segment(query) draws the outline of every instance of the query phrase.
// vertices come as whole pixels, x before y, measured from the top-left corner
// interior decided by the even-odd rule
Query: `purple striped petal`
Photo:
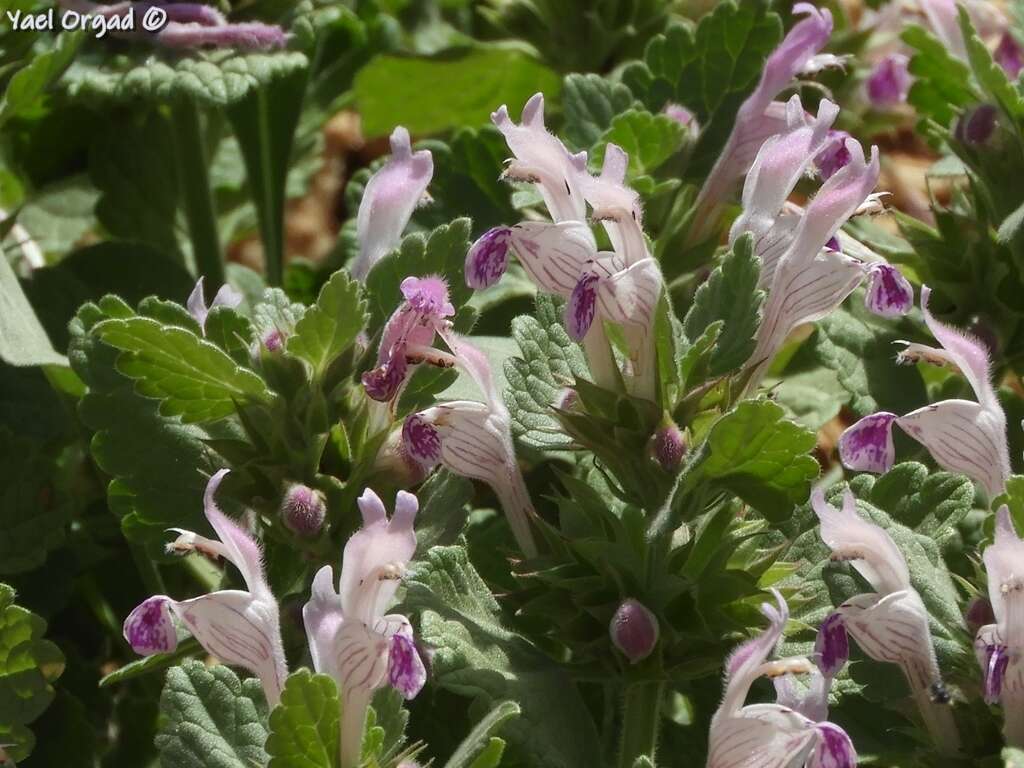
[[[820,626],[815,642],[814,651],[817,657],[817,663],[822,674],[829,678],[834,678],[849,659],[849,647],[848,636],[840,613],[831,613]]]
[[[425,665],[420,657],[413,638],[404,633],[398,632],[391,636],[388,663],[388,682],[407,700],[414,698],[424,686],[427,676]]]
[[[123,636],[135,652],[144,656],[175,651],[177,644],[177,635],[170,614],[169,605],[172,601],[168,597],[161,595],[149,598],[134,609],[126,619],[123,625]]]
[[[583,275],[578,281],[570,296],[565,309],[565,326],[570,337],[577,341],[582,340],[589,330],[594,320],[596,311],[598,287],[600,279],[597,275],[590,273]]]
[[[853,744],[850,738],[842,728],[830,722],[820,722],[816,727],[818,739],[813,754],[807,764],[807,768],[853,768],[857,763],[857,755]]]
[[[868,285],[865,297],[865,307],[873,313],[885,317],[895,317],[907,314],[913,306],[913,290],[911,285],[898,269],[886,263],[875,263],[868,268]]]
[[[988,645],[985,649],[985,661],[983,670],[984,680],[983,688],[985,701],[990,704],[998,703],[1001,697],[1004,681],[1010,658],[1007,647],[1003,645]]]
[[[498,281],[507,269],[512,230],[507,227],[496,227],[487,231],[473,243],[467,254],[464,270],[466,283],[470,287],[478,290],[492,285]]]
[[[892,424],[898,419],[894,413],[880,412],[865,417],[844,431],[839,441],[839,453],[842,464],[847,468],[856,471],[865,471],[879,474],[887,472],[893,466],[895,455],[892,433]]]

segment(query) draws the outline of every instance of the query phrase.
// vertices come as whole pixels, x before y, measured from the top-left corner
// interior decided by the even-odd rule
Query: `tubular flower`
[[[940,466],[949,471],[965,474],[981,484],[991,498],[1002,492],[1010,475],[1005,416],[992,383],[987,350],[982,341],[936,321],[928,309],[930,290],[924,285],[921,295],[921,305],[926,324],[940,344],[941,349],[904,341],[905,347],[897,359],[901,362],[926,362],[954,367],[966,378],[978,401],[951,399],[929,405],[902,416],[886,412],[875,413],[863,418],[844,432],[839,443],[840,459],[851,470],[881,473],[888,471],[894,463],[894,450],[891,430],[894,423],[925,447]]]
[[[223,478],[230,470],[222,469],[210,478],[204,497],[204,512],[218,539],[209,539],[192,532],[175,529],[179,534],[176,541],[168,545],[168,551],[185,554],[195,552],[229,561],[240,571],[247,590],[222,590],[185,601],[176,601],[164,595],[153,596],[134,609],[124,622],[123,633],[133,650],[142,655],[173,652],[177,645],[177,634],[172,615],[178,619],[209,653],[227,664],[242,667],[252,672],[260,679],[268,704],[272,708],[279,702],[287,671],[280,633],[278,605],[266,582],[260,549],[255,539],[218,509],[214,496]]]
[[[773,101],[812,60],[828,42],[833,26],[831,14],[827,9],[820,10],[808,3],[798,3],[793,6],[793,13],[806,15],[789,32],[777,49],[768,57],[756,88],[740,107],[733,129],[701,191],[696,204],[695,224],[689,238],[692,243],[704,241],[718,217],[717,211],[738,181],[746,174],[763,142],[787,127],[786,107]]]
[[[215,296],[213,302],[207,307],[204,292],[204,277],[200,276],[189,296],[186,305],[189,312],[199,325],[202,332],[205,336],[205,323],[210,312],[214,309],[221,306],[232,308],[238,307],[244,297],[227,284],[222,285]]]
[[[975,649],[983,674],[985,699],[990,703],[1002,703],[1004,718],[1004,735],[1008,746],[1024,746],[1024,633],[1024,543],[1016,532],[1007,507],[1003,504],[997,512],[994,542],[984,550],[983,558],[988,578],[988,586],[995,622],[981,627],[976,634]]]
[[[850,739],[842,729],[830,722],[819,722],[782,703],[744,705],[751,686],[758,678],[810,673],[814,666],[803,656],[767,661],[781,637],[789,615],[788,607],[779,593],[773,590],[776,605],[763,604],[761,610],[771,624],[762,634],[743,643],[732,653],[726,663],[724,700],[712,719],[709,740],[708,768],[789,768],[794,767],[819,768],[849,768],[856,764],[856,753]]]
[[[412,151],[409,133],[403,126],[396,127],[390,137],[391,157],[370,179],[365,188],[357,216],[357,237],[360,249],[351,269],[353,277],[362,282],[377,262],[390,251],[399,245],[402,234],[414,210],[424,199],[433,174],[433,158],[429,150]]]
[[[125,38],[146,39],[168,48],[190,48],[209,47],[265,50],[285,47],[289,37],[280,26],[253,22],[231,23],[215,8],[197,3],[122,2],[111,5],[103,5],[84,0],[60,0],[60,6],[84,15],[110,18],[123,15],[130,9],[140,12],[156,6],[166,13],[166,22],[160,30],[140,32],[112,29],[111,34]]]
[[[439,276],[416,277],[411,275],[402,281],[400,288],[404,300],[388,320],[383,331],[378,353],[377,367],[363,374],[362,381],[367,395],[374,400],[391,404],[395,403],[417,364],[427,362],[444,367],[451,367],[453,361],[450,356],[433,348],[435,336],[439,331],[446,331],[455,312],[449,298],[447,283]]]
[[[844,493],[842,508],[838,510],[826,502],[823,491],[819,488],[812,493],[812,506],[820,521],[820,537],[832,551],[832,560],[842,562],[849,561],[875,591],[855,596],[840,605],[829,619],[832,644],[841,643],[837,635],[845,628],[868,656],[877,661],[894,663],[900,666],[928,729],[936,743],[945,750],[956,751],[958,744],[956,727],[949,709],[933,700],[935,692],[944,690],[928,626],[928,613],[917,591],[913,588],[904,556],[886,531],[858,515],[855,498],[849,488]]]
[[[909,58],[901,53],[893,53],[886,56],[876,64],[868,78],[865,87],[866,94],[871,105],[876,108],[889,108],[905,102],[913,80],[908,70]]]
[[[850,162],[823,183],[817,194],[792,226],[792,235],[779,235],[788,241],[774,263],[771,254],[762,254],[762,263],[772,277],[754,352],[751,358],[753,370],[748,387],[755,387],[789,333],[798,325],[820,319],[835,309],[862,281],[868,268],[858,260],[826,247],[844,223],[854,214],[869,195],[877,182],[879,171],[877,148],[872,148],[870,161],[866,161],[859,143],[851,140],[846,144],[851,154]]]
[[[825,721],[828,717],[828,696],[833,680],[848,660],[849,654],[848,637],[839,614],[832,614],[822,624],[817,634],[812,660],[815,666],[810,673],[811,679],[806,691],[802,695],[797,692],[792,675],[784,675],[773,679],[777,697],[777,703],[787,706],[815,722]]]
[[[398,491],[393,516],[389,520],[383,501],[368,487],[358,501],[363,526],[345,544],[338,590],[334,587],[332,566],[323,566],[314,577],[310,598],[302,612],[313,664],[317,672],[330,675],[336,680],[342,696],[341,768],[355,768],[360,762],[363,733],[368,706],[374,691],[389,683],[407,699],[414,698],[426,682],[426,668],[416,648],[411,625],[405,616],[385,613],[392,602],[399,583],[416,549],[416,536],[412,526],[419,506],[416,496],[403,491]]]
[[[455,363],[472,378],[483,395],[484,401],[455,401],[445,402],[408,416],[403,426],[403,443],[406,455],[427,469],[441,464],[456,474],[487,483],[493,490],[501,503],[518,544],[528,557],[538,554],[529,522],[536,514],[517,463],[512,439],[509,414],[494,385],[489,363],[484,355],[464,339],[449,333],[445,340],[452,350]]]

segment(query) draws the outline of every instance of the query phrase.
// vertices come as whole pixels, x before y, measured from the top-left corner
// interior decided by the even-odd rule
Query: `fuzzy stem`
[[[631,768],[638,758],[646,756],[654,763],[660,720],[660,708],[664,686],[661,681],[644,681],[630,684],[625,691],[623,721],[618,768]]]
[[[932,700],[928,690],[915,687],[914,697],[926,727],[939,752],[946,755],[956,755],[960,750],[960,739],[956,724],[950,707],[946,704],[937,704]]]
[[[340,746],[340,768],[356,768],[360,765],[362,758],[362,742],[368,708],[372,695],[372,691],[357,687],[351,687],[343,696],[341,719]]]
[[[618,390],[621,377],[615,362],[602,320],[597,317],[584,337],[583,344],[590,370],[595,384],[609,390]]]
[[[215,289],[226,281],[214,203],[212,196],[208,172],[209,163],[201,131],[199,111],[193,101],[181,99],[172,107],[172,119],[179,171],[179,180],[197,271],[206,278],[208,286]]]

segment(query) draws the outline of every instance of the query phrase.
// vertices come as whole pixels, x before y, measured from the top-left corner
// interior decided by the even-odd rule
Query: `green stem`
[[[180,184],[197,270],[215,290],[225,282],[225,274],[215,209],[208,173],[209,161],[201,132],[199,112],[194,102],[183,98],[172,107],[172,121],[176,145]]]
[[[653,766],[660,721],[660,708],[664,686],[661,681],[644,681],[630,684],[626,690],[624,701],[624,711],[618,768],[632,768],[637,758],[648,756]]]
[[[261,205],[257,205],[257,212],[264,252],[266,278],[269,285],[280,286],[283,282],[284,247],[283,238],[283,189],[278,188],[271,172],[273,161],[271,154],[271,132],[269,124],[269,107],[265,89],[261,88],[256,91],[259,139],[260,167],[265,176],[260,185],[261,192],[264,198]]]

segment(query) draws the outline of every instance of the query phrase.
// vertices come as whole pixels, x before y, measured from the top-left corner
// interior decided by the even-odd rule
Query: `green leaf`
[[[632,106],[634,100],[629,88],[622,84],[613,82],[597,74],[569,74],[564,80],[562,97],[565,120],[563,132],[571,144],[580,149],[588,149],[594,146],[612,125],[614,119]]]
[[[959,7],[959,25],[967,49],[968,61],[976,79],[981,88],[991,99],[995,101],[1011,120],[1020,121],[1024,116],[1024,101],[1018,88],[1008,77],[1004,69],[994,60],[988,48],[977,33],[966,10]]]
[[[4,531],[0,539],[0,573],[7,574],[29,571],[42,565],[50,551],[62,543],[71,512],[71,504],[58,483],[58,466],[56,461],[44,452],[41,445],[0,427],[0,463],[8,480],[0,488],[0,530]]]
[[[748,232],[737,241],[722,263],[698,289],[694,297],[693,304],[684,321],[684,331],[690,343],[696,343],[713,323],[721,321],[723,325],[718,335],[710,360],[708,375],[712,377],[721,375],[739,368],[748,360],[756,345],[755,338],[760,319],[760,309],[765,293],[758,288],[760,263],[754,251],[752,237]]]
[[[235,413],[237,402],[271,402],[274,396],[259,376],[238,364],[215,345],[182,328],[164,325],[150,318],[135,317],[101,322],[95,332],[108,344],[125,352],[118,360],[117,371],[137,381],[136,386],[141,394],[161,400],[161,414],[168,416],[181,416],[186,423],[213,421]]]
[[[295,133],[301,113],[307,82],[307,68],[299,67],[284,72],[250,91],[247,95],[230,106],[227,113],[245,161],[248,190],[256,208],[267,267],[268,282],[276,286],[282,282],[284,251],[284,210],[286,186]]]
[[[507,722],[521,715],[521,709],[515,702],[507,701],[500,703],[474,727],[473,731],[462,742],[445,765],[445,768],[494,768],[499,765],[504,747],[502,740],[494,737]]]
[[[908,71],[916,77],[908,95],[908,101],[922,117],[928,117],[943,126],[949,126],[957,112],[957,108],[963,108],[978,101],[979,97],[970,83],[970,71],[966,64],[956,57],[939,41],[921,27],[911,26],[902,33],[902,40],[916,52],[911,59]]]
[[[682,147],[687,130],[677,121],[667,116],[640,110],[630,110],[616,116],[609,127],[599,138],[600,145],[594,153],[594,162],[598,167],[602,164],[607,143],[615,143],[629,155],[629,172],[633,177],[652,173]]]
[[[494,126],[489,125],[479,129],[469,128],[458,129],[447,144],[437,141],[424,142],[421,146],[431,149],[434,159],[434,174],[430,187],[435,200],[430,206],[417,212],[417,218],[432,225],[439,225],[461,216],[471,218],[474,232],[482,233],[488,228],[516,220],[518,216],[511,203],[512,186],[501,179],[505,161],[509,154],[504,138]]]
[[[365,282],[371,316],[370,328],[376,330],[381,326],[401,299],[400,284],[407,276],[441,275],[448,281],[450,299],[457,311],[468,300],[472,292],[463,279],[465,257],[469,247],[470,220],[461,218],[436,228],[427,235],[416,233],[405,236],[400,247],[383,257],[371,270]]]
[[[140,658],[126,664],[101,678],[98,684],[101,688],[135,679],[155,672],[164,670],[185,658],[202,650],[198,642],[192,637],[185,637],[180,639],[174,653],[160,653]]]
[[[550,295],[538,294],[536,300],[536,314],[519,316],[512,321],[512,336],[518,345],[522,356],[508,359],[504,367],[509,386],[503,395],[510,413],[514,434],[524,443],[538,448],[552,450],[570,447],[574,442],[565,432],[551,409],[557,402],[562,390],[573,385],[577,378],[585,378],[589,375],[583,351],[566,333],[561,317],[560,307],[562,303]]]
[[[972,481],[965,476],[942,471],[931,473],[925,465],[915,462],[905,462],[894,466],[891,470],[875,480],[871,488],[869,499],[872,504],[888,513],[894,520],[929,538],[942,548],[956,539],[958,525],[973,508],[975,490]]]
[[[169,669],[160,702],[161,726],[156,738],[161,768],[249,768],[266,765],[268,758],[263,746],[267,739],[266,705],[259,682],[252,677],[241,682],[233,671],[223,666],[207,667],[197,660]]]
[[[442,59],[406,58],[384,55],[376,57],[355,76],[354,93],[362,120],[364,135],[375,137],[387,134],[397,125],[404,125],[412,134],[429,134],[463,126],[477,126],[486,124],[492,111],[501,104],[507,104],[512,115],[516,115],[529,97],[539,90],[553,100],[557,98],[562,83],[551,70],[521,50],[482,44]]]
[[[435,684],[454,693],[474,698],[476,712],[492,710],[500,701],[516,701],[521,708],[521,717],[505,724],[503,732],[511,750],[518,755],[521,764],[544,768],[577,768],[584,765],[598,765],[602,763],[600,741],[587,707],[567,673],[525,638],[507,629],[500,619],[500,607],[468,560],[464,546],[434,547],[419,564],[408,586],[406,604],[420,612],[421,639],[435,649],[432,667]]]
[[[849,395],[849,407],[859,416],[882,410],[905,414],[928,401],[920,374],[913,366],[897,366],[894,362],[894,341],[913,337],[917,334],[905,319],[897,323],[874,315],[865,308],[858,292],[849,303],[819,322],[816,331],[809,341],[809,353],[826,368],[835,371],[840,384]]]
[[[0,254],[0,360],[15,366],[55,365],[67,366],[67,359],[56,351],[28,301],[6,256]]]
[[[192,99],[202,105],[222,107],[239,102],[262,85],[306,67],[308,59],[301,53],[284,51],[271,53],[238,53],[227,49],[185,58],[167,60],[154,56],[132,59],[77,60],[67,71],[62,83],[70,97],[93,105],[113,102],[117,103],[143,101],[166,103],[179,99]]]
[[[68,249],[69,244],[76,242],[95,226],[94,208],[98,193],[84,173],[72,176],[66,176],[37,190],[18,212],[18,222],[25,228],[45,254],[64,254]]]
[[[287,348],[288,352],[307,361],[318,375],[322,375],[330,364],[351,346],[366,323],[366,303],[361,294],[360,285],[345,271],[339,269],[322,288],[316,304],[309,308],[295,326],[295,334],[288,339]]]
[[[95,206],[97,219],[113,236],[150,244],[171,256],[180,256],[178,217],[181,194],[174,139],[169,120],[157,110],[148,110],[140,116],[115,114],[107,118],[106,129],[96,135],[90,148],[89,176],[101,195]]]
[[[181,527],[202,532],[208,525],[203,515],[202,496],[208,477],[229,463],[211,447],[212,442],[243,439],[240,427],[227,419],[200,427],[160,413],[161,402],[139,394],[133,381],[116,370],[119,352],[103,343],[95,332],[96,325],[110,318],[134,317],[132,310],[117,298],[108,297],[95,304],[85,304],[71,324],[72,337],[69,355],[72,367],[88,388],[78,407],[83,423],[95,433],[89,447],[99,468],[113,479],[107,490],[110,510],[122,518],[122,528],[129,540],[150,543],[153,557],[163,552],[167,527]],[[143,303],[151,311],[155,310],[151,303]]]
[[[266,750],[270,757],[269,768],[333,768],[338,765],[340,738],[340,706],[337,688],[332,677],[320,674],[314,675],[304,668],[289,676],[283,691],[280,705],[270,713],[270,732],[266,742]]]
[[[783,520],[791,514],[795,506],[806,500],[812,480],[818,475],[819,465],[810,454],[817,444],[814,433],[784,418],[784,410],[774,402],[762,399],[744,401],[714,424],[707,439],[709,454],[703,466],[704,474],[735,493],[744,501],[773,521]]]
[[[673,26],[648,44],[643,61],[627,66],[622,79],[652,112],[659,112],[669,101],[682,104],[694,112],[702,127],[694,157],[702,158],[697,171],[708,169],[723,146],[732,128],[736,112],[745,97],[753,90],[768,55],[782,39],[782,25],[778,16],[768,11],[769,4],[763,0],[723,1],[716,4],[714,11],[704,16],[695,31],[683,25]]]
[[[25,759],[33,749],[34,739],[31,732],[25,727],[41,715],[54,698],[53,683],[64,671],[64,658],[57,646],[43,638],[47,628],[46,622],[31,612],[14,604],[15,591],[6,584],[0,584],[0,744],[10,744],[5,748],[9,757],[17,761]]]
[[[58,80],[72,62],[80,45],[85,38],[85,34],[81,32],[68,32],[58,35],[53,46],[33,57],[29,63],[17,71],[10,79],[0,99],[0,127],[10,119],[30,110],[35,106],[48,87]]]

